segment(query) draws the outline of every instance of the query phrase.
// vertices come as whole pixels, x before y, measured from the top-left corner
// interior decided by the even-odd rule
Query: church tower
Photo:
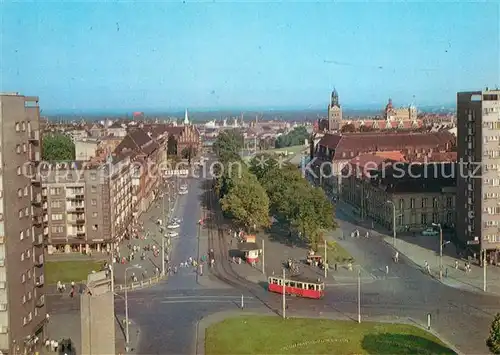
[[[184,122],[183,122],[186,126],[190,124],[188,115],[188,111],[186,108],[185,113]]]
[[[331,95],[331,99],[330,103],[328,107],[328,125],[329,131],[337,130],[341,128],[342,114],[342,110],[340,105],[339,100],[338,92],[334,88]]]

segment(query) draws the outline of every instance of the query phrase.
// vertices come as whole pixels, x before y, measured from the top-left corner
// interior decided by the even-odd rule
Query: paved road
[[[384,275],[386,265],[390,266],[389,277],[361,284],[361,308],[364,317],[381,316],[410,317],[422,323],[426,321],[427,313],[432,313],[432,327],[465,353],[486,353],[484,342],[493,313],[500,310],[498,299],[491,296],[476,294],[447,287],[416,269],[401,255],[399,264],[395,265],[391,263],[393,251],[378,239],[348,239],[343,243],[364,268],[375,274]],[[256,298],[261,297],[273,308],[280,309],[281,296],[267,293],[261,286],[242,283],[246,291],[231,289],[206,289],[197,284],[194,273],[184,270],[167,281],[148,289],[130,293],[130,317],[141,330],[138,353],[159,354],[188,354],[194,352],[196,322],[202,317],[216,311],[236,309],[242,292],[247,299],[246,306],[253,308],[262,308]],[[289,297],[288,315],[302,315],[336,311],[351,316],[357,313],[357,287],[355,283],[329,287],[324,300],[316,301]],[[189,181],[189,192],[180,204],[178,213],[183,220],[180,230],[180,237],[174,245],[171,261],[177,263],[197,254],[196,234],[199,211],[200,180]],[[340,227],[347,233],[357,227],[349,221],[349,217],[339,211]],[[124,313],[122,300],[117,299],[116,306],[118,315]],[[226,277],[236,279],[229,271]]]

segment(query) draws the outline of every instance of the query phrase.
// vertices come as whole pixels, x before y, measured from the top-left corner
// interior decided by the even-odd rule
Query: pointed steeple
[[[188,125],[190,124],[188,115],[188,111],[186,108],[185,112],[184,123],[184,125]]]
[[[337,90],[334,88],[331,95],[331,105],[332,107],[336,106],[340,107],[339,102],[339,98]]]

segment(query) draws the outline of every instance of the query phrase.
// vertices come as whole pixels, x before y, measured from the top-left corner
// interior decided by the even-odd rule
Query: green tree
[[[212,148],[215,154],[223,161],[232,161],[240,159],[239,153],[244,145],[244,138],[240,131],[233,129],[221,132],[215,141]]]
[[[356,128],[353,123],[349,123],[344,125],[341,127],[341,133],[349,133],[356,132]]]
[[[221,200],[222,210],[229,215],[239,224],[247,230],[269,226],[269,200],[265,191],[259,183],[254,175],[246,171],[242,176],[232,180],[232,185],[229,187],[227,192]]]
[[[296,127],[286,135],[282,135],[277,138],[275,142],[275,148],[281,148],[300,145],[304,144],[306,139],[308,139],[310,135],[307,131],[306,126],[300,126]]]
[[[486,340],[486,344],[488,347],[491,353],[496,354],[500,354],[500,313],[496,313],[494,320],[492,322],[490,329],[490,333],[488,339]]]
[[[55,133],[57,134],[48,134],[43,136],[42,141],[42,154],[43,160],[50,161],[66,161],[75,160],[75,146],[73,142],[69,136],[62,134]]]

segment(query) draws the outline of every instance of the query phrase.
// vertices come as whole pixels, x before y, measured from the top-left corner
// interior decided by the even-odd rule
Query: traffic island
[[[430,354],[457,354],[435,336],[418,327],[406,324],[367,322],[359,324],[351,321],[302,318],[284,319],[274,316],[246,315],[226,319],[218,323],[212,324],[206,329],[205,338],[205,355],[228,354],[302,354],[306,353],[317,354]]]

